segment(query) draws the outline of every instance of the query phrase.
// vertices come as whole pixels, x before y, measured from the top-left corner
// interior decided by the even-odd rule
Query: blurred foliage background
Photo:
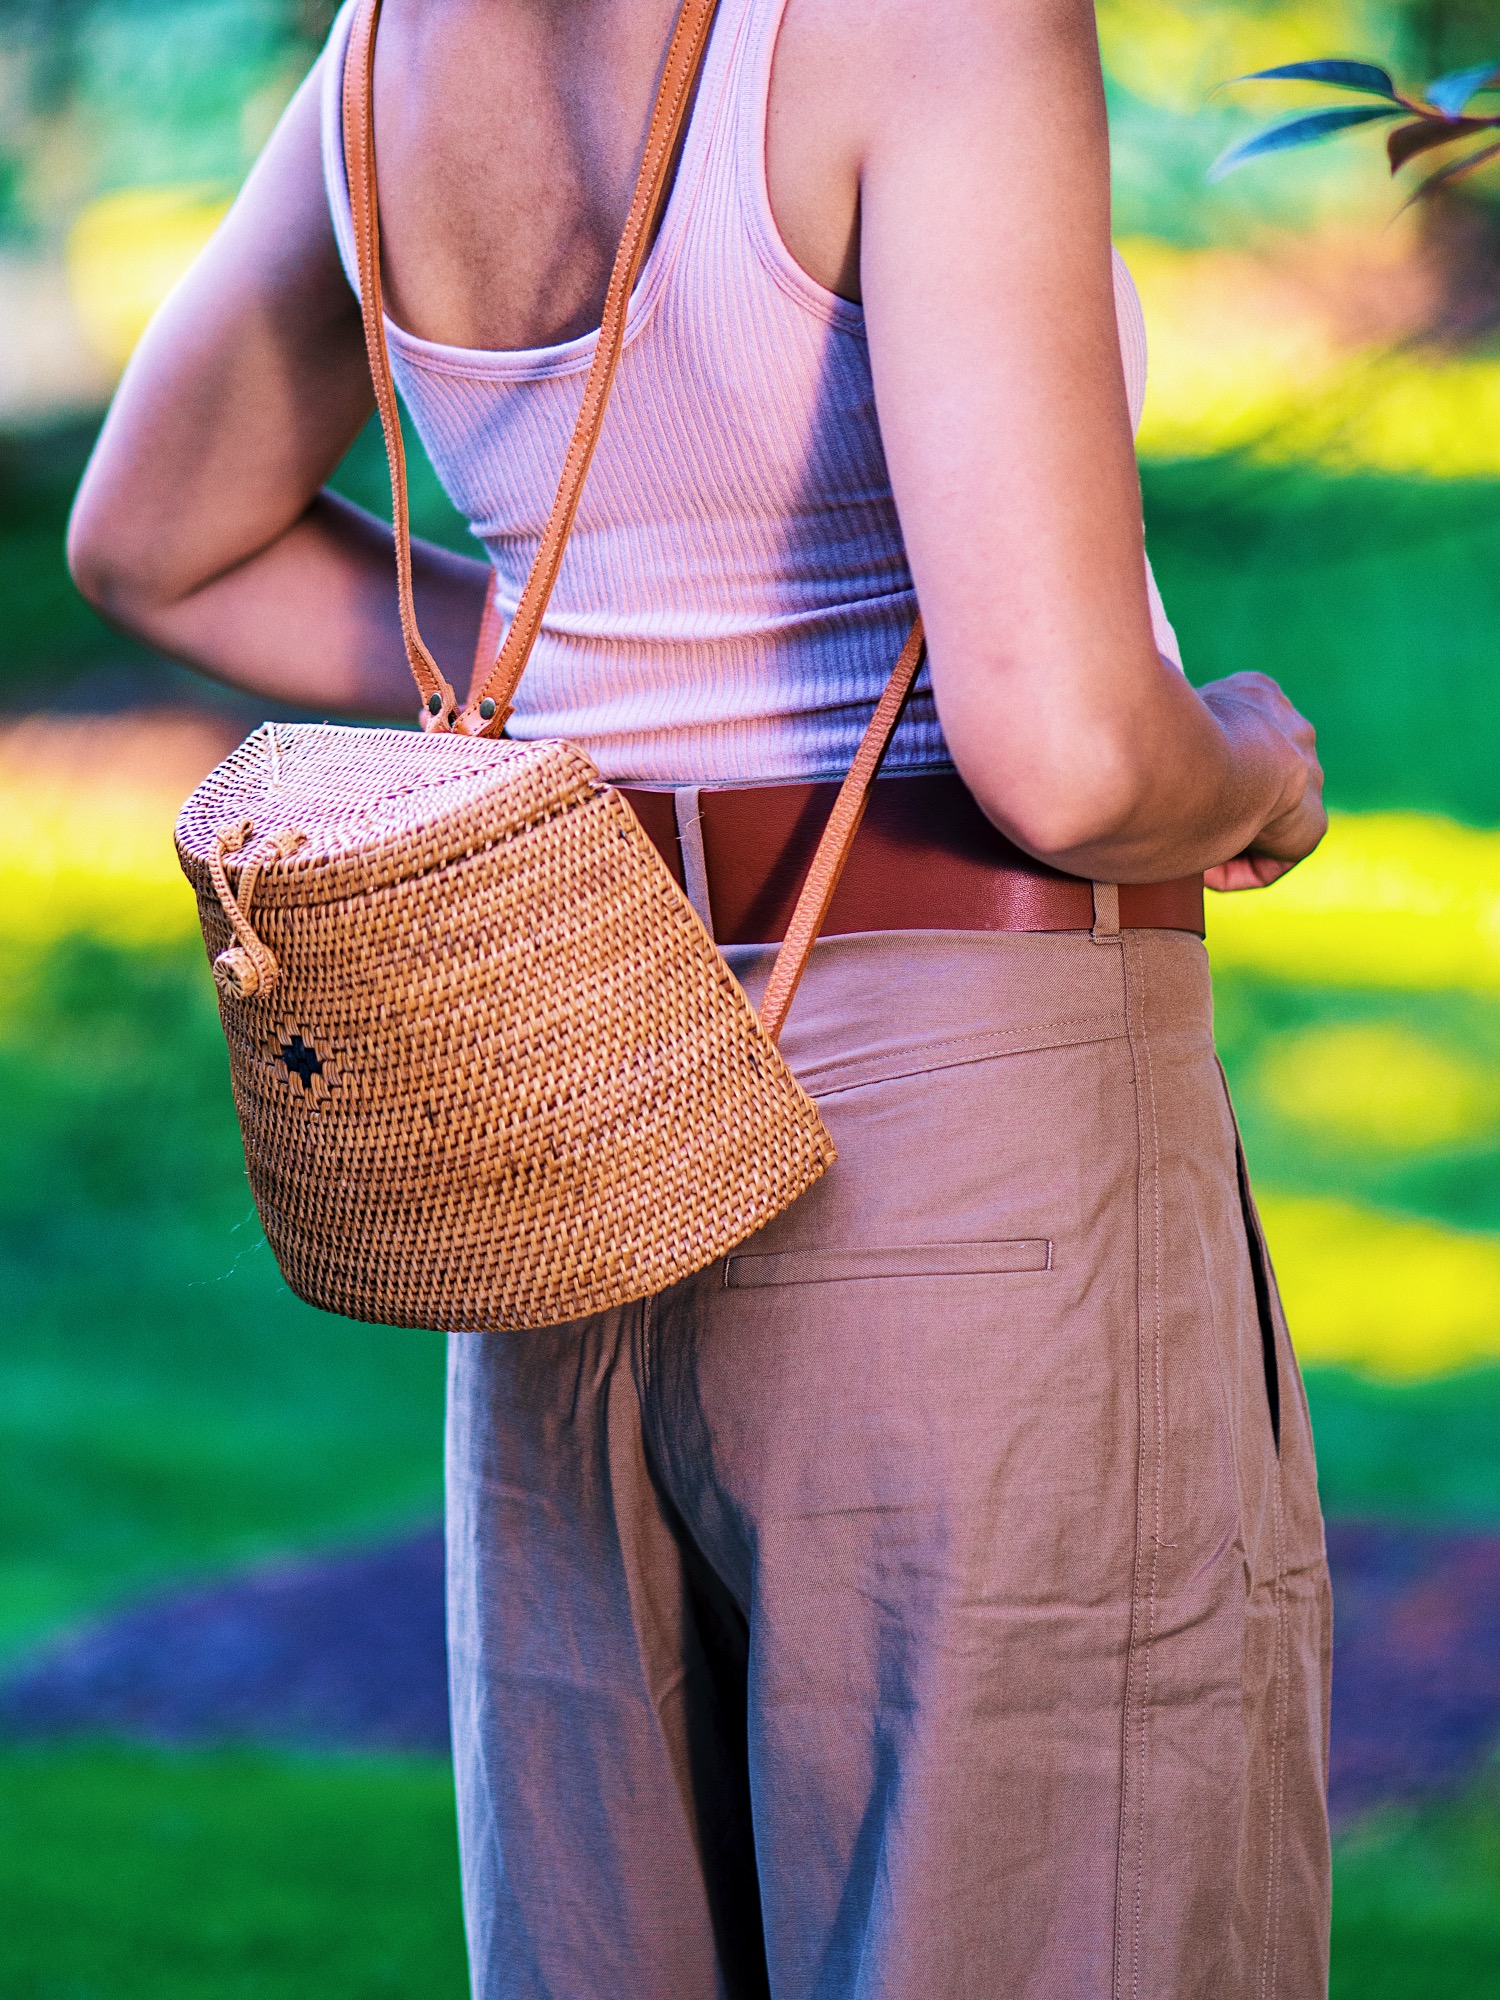
[[[1215,907],[1212,936],[1221,1039],[1308,1379],[1331,1521],[1500,1538],[1500,174],[1400,215],[1376,135],[1263,163],[1211,188],[1207,165],[1278,103],[1213,87],[1249,69],[1331,53],[1378,59],[1407,81],[1500,54],[1494,0],[1100,0],[1117,180],[1117,236],[1146,302],[1153,371],[1140,447],[1150,549],[1194,679],[1266,668],[1318,723],[1336,821],[1323,855],[1271,892]],[[211,230],[329,27],[320,0],[0,0],[0,1344],[0,1663],[25,1663],[63,1632],[142,1597],[282,1556],[395,1535],[440,1506],[440,1342],[321,1317],[285,1292],[258,1232],[244,1180],[209,983],[168,832],[180,796],[259,714],[109,631],[70,590],[60,551],[66,509],[114,378],[153,308]],[[18,1997],[456,1995],[463,1990],[447,1769],[432,1757],[316,1756],[252,1747],[0,1742],[0,1992]],[[1500,1993],[1500,1796],[1488,1752],[1443,1783],[1396,1793],[1342,1825],[1334,1991],[1364,1997]],[[383,464],[367,435],[339,476],[351,496],[382,506]],[[462,547],[463,530],[419,461],[418,525]],[[1500,1716],[1500,1627],[1491,1652],[1460,1663]]]

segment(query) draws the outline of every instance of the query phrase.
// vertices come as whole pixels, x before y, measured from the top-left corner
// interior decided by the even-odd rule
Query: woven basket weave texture
[[[712,1262],[801,1195],[835,1158],[827,1132],[630,809],[577,747],[381,729],[279,724],[261,728],[198,787],[177,822],[178,856],[195,889],[211,958],[234,943],[209,867],[227,829],[252,822],[252,836],[222,860],[231,881],[267,836],[291,832],[301,844],[259,868],[247,919],[276,964],[264,990],[219,1000],[252,1187],[266,1233],[289,1284],[309,1302],[359,1319],[466,1330],[515,1330],[554,1325],[647,1295]]]

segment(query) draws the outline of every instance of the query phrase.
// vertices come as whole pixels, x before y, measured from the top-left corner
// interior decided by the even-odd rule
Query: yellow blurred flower
[[[1208,898],[1208,942],[1214,963],[1303,982],[1402,990],[1463,990],[1486,994],[1500,992],[1500,833],[1468,829],[1436,814],[1334,814],[1326,841],[1313,857],[1268,890]]]
[[[1331,1199],[1265,1196],[1260,1204],[1295,1346],[1303,1363],[1348,1366],[1373,1375],[1414,1380],[1500,1359],[1500,1239]]]
[[[1322,269],[1317,244],[1281,245],[1276,255],[1224,249],[1185,250],[1151,239],[1131,238],[1120,245],[1143,299],[1150,351],[1148,394],[1138,443],[1144,455],[1170,459],[1244,450],[1268,460],[1451,478],[1489,476],[1500,472],[1500,360],[1484,355],[1443,358],[1399,344],[1422,320],[1425,284],[1403,232],[1393,230],[1384,246],[1328,241]]]
[[[230,205],[221,190],[199,184],[128,189],[101,196],[82,210],[72,227],[67,246],[68,278],[75,310],[91,346],[115,369],[122,367],[155,311],[205,245]]]
[[[1377,47],[1389,23],[1358,0],[1264,0],[1248,9],[1241,0],[1099,0],[1096,11],[1102,51],[1107,71],[1140,100],[1183,113],[1199,110],[1208,92],[1218,85],[1260,67],[1321,56],[1330,48]]]
[[[1500,1119],[1500,1075],[1394,1023],[1331,1023],[1278,1039],[1262,1064],[1255,1080],[1260,1093],[1285,1121],[1324,1136],[1354,1143],[1403,1150],[1456,1144],[1492,1133]]]
[[[171,833],[181,802],[200,776],[231,747],[228,733],[210,722],[169,713],[113,718],[29,718],[0,732],[0,941],[33,948],[72,931],[85,931],[123,943],[146,944],[193,935],[197,923],[194,897],[177,864]]]

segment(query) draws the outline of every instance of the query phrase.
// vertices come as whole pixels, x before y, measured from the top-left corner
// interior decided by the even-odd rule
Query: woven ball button
[[[492,698],[486,697],[479,704],[479,716],[486,721],[492,720],[496,712],[496,701]]]
[[[260,972],[251,956],[238,945],[232,945],[213,959],[211,970],[216,985],[221,992],[232,999],[246,999],[252,997],[259,991],[261,983]]]

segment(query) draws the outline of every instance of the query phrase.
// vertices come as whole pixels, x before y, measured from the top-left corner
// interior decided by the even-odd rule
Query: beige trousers
[[[784,1045],[834,1133],[840,1160],[809,1194],[728,1260],[644,1303],[545,1334],[453,1337],[449,1421],[450,1650],[465,1899],[475,1994],[482,2000],[1189,2000],[1315,2000],[1326,1991],[1329,1594],[1306,1405],[1248,1197],[1211,1034],[1207,959],[1186,934],[1126,931],[1123,936],[887,934],[824,941],[793,1011]],[[770,954],[741,947],[727,954],[753,992]]]

